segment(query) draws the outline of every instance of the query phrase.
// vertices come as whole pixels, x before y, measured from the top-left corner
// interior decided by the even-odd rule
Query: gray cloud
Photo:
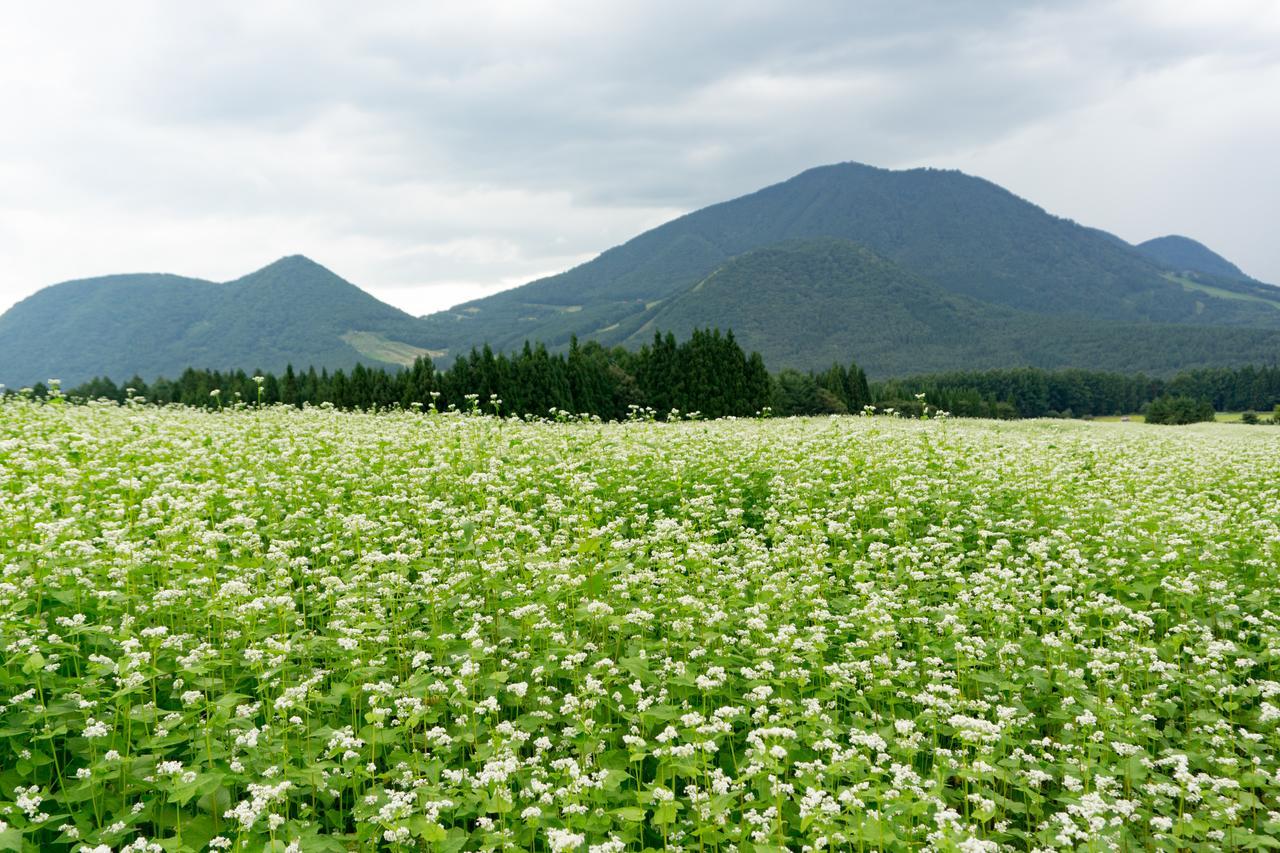
[[[295,0],[268,4],[135,2],[96,9],[27,4],[0,33],[0,102],[9,130],[0,137],[1,307],[57,279],[119,271],[161,269],[219,279],[234,277],[284,254],[302,251],[386,299],[416,312],[437,309],[567,267],[680,212],[759,188],[819,163],[853,159],[885,166],[953,165],[989,177],[1049,209],[1135,240],[1179,230],[1203,240],[1260,277],[1280,282],[1280,252],[1271,236],[1280,171],[1271,153],[1280,141],[1280,124],[1267,96],[1280,86],[1280,10],[1267,2],[1060,2],[564,3],[538,2],[351,4]]]

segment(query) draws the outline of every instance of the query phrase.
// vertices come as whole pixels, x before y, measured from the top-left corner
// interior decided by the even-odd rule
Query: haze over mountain
[[[116,275],[68,282],[45,288],[0,315],[0,379],[11,387],[56,378],[69,385],[103,374],[123,381],[137,374],[148,380],[160,375],[174,377],[188,366],[282,371],[285,366],[350,367],[357,363],[390,365],[411,363],[415,356],[426,353],[423,321],[381,302],[308,258],[293,255],[225,285],[163,274]]]
[[[699,210],[647,232],[567,272],[429,316],[432,338],[442,350],[457,351],[484,339],[498,349],[511,349],[527,338],[561,346],[573,335],[632,346],[642,344],[653,329],[710,323],[733,328],[744,348],[761,350],[771,367],[820,367],[840,352],[863,358],[869,374],[945,368],[971,363],[960,341],[979,333],[983,363],[1102,366],[1163,372],[1177,366],[1271,358],[1265,347],[1276,339],[1271,333],[1224,332],[1226,341],[1196,329],[1210,326],[1280,328],[1280,290],[1242,280],[1188,278],[1183,268],[1136,249],[1114,236],[1055,216],[987,181],[957,172],[926,169],[894,171],[847,163],[816,168],[750,195]],[[918,305],[913,322],[944,329],[950,321],[967,327],[966,336],[943,335],[924,348],[910,335],[891,345],[869,343],[869,336],[879,339],[888,316],[876,287],[865,285],[865,255],[838,251],[848,267],[823,266],[824,288],[843,280],[840,311],[833,318],[807,306],[801,295],[813,281],[811,254],[795,246],[770,260],[797,266],[781,270],[771,262],[765,276],[746,273],[747,253],[795,240],[848,240],[879,256],[872,278],[886,273],[886,262],[915,278],[910,291],[919,297],[921,281],[951,299],[946,310],[936,297]],[[1154,324],[1165,330],[1156,341],[1139,329]],[[735,286],[702,286],[722,275]],[[1088,362],[1074,346],[1087,339]]]
[[[56,377],[71,384],[94,375],[175,375],[187,366],[279,370],[286,365],[340,368],[356,363],[405,364],[426,353],[441,363],[484,343],[506,352],[532,340],[563,348],[573,336],[637,348],[659,331],[685,334],[699,326],[732,329],[745,350],[760,350],[770,368],[816,368],[856,359],[872,377],[968,367],[1074,366],[1165,374],[1188,367],[1273,362],[1280,351],[1280,289],[1254,281],[1228,261],[1187,237],[1165,237],[1135,247],[1108,233],[1056,217],[988,181],[957,172],[928,169],[893,171],[849,163],[811,169],[783,183],[679,217],[561,274],[419,319],[380,302],[306,258],[290,257],[227,285],[161,275],[116,276],[65,283],[41,291],[0,316],[0,380],[12,385]]]

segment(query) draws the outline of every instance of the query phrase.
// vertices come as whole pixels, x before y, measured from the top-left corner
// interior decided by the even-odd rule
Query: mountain
[[[1177,272],[1194,272],[1245,280],[1252,280],[1235,265],[1197,241],[1181,235],[1169,235],[1152,239],[1136,245],[1136,249],[1166,270]]]
[[[878,375],[899,366],[931,371],[961,355],[968,360],[983,356],[1002,364],[1017,362],[1016,354],[989,337],[991,329],[1009,324],[1019,315],[1015,310],[984,305],[969,297],[950,293],[857,243],[830,237],[785,241],[745,253],[723,264],[691,288],[664,302],[628,340],[639,344],[658,331],[672,331],[681,339],[697,328],[716,326],[730,328],[746,350],[759,351],[768,365],[847,363],[851,358]]]
[[[422,321],[378,300],[306,257],[287,257],[243,278],[222,284],[178,276],[153,274],[119,275],[66,282],[43,289],[0,315],[0,381],[12,388],[56,377],[67,387],[101,374],[122,381],[137,374],[149,380],[159,375],[174,377],[187,367],[281,370],[290,362],[297,366],[350,367],[359,362],[385,365],[404,364],[425,353],[428,340]]]
[[[743,348],[760,352],[768,365],[827,365],[854,360],[872,376],[896,376],[953,369],[988,369],[1020,365],[1053,368],[1083,366],[1129,372],[1163,373],[1239,359],[1244,362],[1270,363],[1280,345],[1280,330],[1086,321],[1070,316],[1039,314],[995,305],[947,291],[859,244],[834,238],[786,241],[747,252],[721,265],[696,285],[662,304],[625,342],[632,347],[646,342],[659,330],[685,337],[698,327],[730,327]]]
[[[512,352],[527,340],[565,349],[573,337],[635,348],[650,342],[656,329],[684,335],[700,325],[732,329],[745,349],[761,351],[769,368],[819,368],[856,359],[873,378],[963,368],[1028,366],[1094,368],[1167,374],[1189,367],[1274,363],[1280,350],[1280,289],[1245,277],[1236,267],[1189,238],[1167,236],[1136,247],[1109,233],[1057,217],[990,182],[955,171],[924,169],[893,171],[847,162],[808,170],[782,183],[681,216],[563,273],[419,319],[392,308],[304,257],[288,257],[242,279],[222,284],[168,275],[112,276],[53,285],[0,314],[0,381],[14,387],[56,377],[71,385],[103,373],[114,378],[174,376],[187,367],[281,370],[285,366],[403,365],[426,353],[441,365],[479,345]]]
[[[816,168],[754,193],[690,213],[643,234],[572,270],[426,317],[436,348],[454,353],[486,340],[497,349],[513,349],[527,339],[562,347],[574,335],[611,344],[637,345],[676,300],[682,313],[731,327],[727,312],[691,307],[700,297],[691,290],[735,258],[788,241],[829,238],[854,242],[949,295],[977,301],[987,313],[1010,309],[1037,318],[1059,318],[1053,325],[1060,333],[1099,324],[1280,328],[1280,291],[1240,294],[1219,284],[1181,277],[1115,236],[1052,215],[988,181],[958,172],[929,169],[894,171],[847,163]],[[858,326],[798,337],[769,367],[818,367],[827,363],[827,354],[853,338]],[[739,276],[736,317],[767,325],[780,303],[776,286]],[[955,351],[952,366],[966,363]],[[1168,362],[1183,357],[1169,349]],[[845,278],[856,279],[859,271],[851,268]]]

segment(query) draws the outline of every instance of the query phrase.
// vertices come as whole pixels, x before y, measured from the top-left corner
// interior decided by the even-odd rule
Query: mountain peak
[[[805,170],[794,177],[800,177],[806,175],[828,174],[841,172],[848,173],[861,172],[874,173],[878,172],[886,173],[894,170],[854,161],[841,161],[833,163],[816,166]]]
[[[113,377],[177,375],[186,367],[282,370],[287,363],[328,368],[349,367],[358,362],[399,364],[405,353],[425,352],[429,342],[421,321],[379,300],[314,261],[292,254],[241,278],[220,284],[159,274],[112,276],[43,289],[0,316],[0,381],[14,387],[54,375],[70,386],[102,373]]]
[[[1249,280],[1248,276],[1238,267],[1200,242],[1188,237],[1174,234],[1155,238],[1136,245],[1136,249],[1162,266],[1175,272],[1189,271]]]
[[[295,273],[302,272],[323,272],[332,275],[334,274],[324,266],[301,254],[295,254],[282,257],[259,270],[259,273],[270,271],[278,271]]]
[[[1113,367],[1160,370],[1185,362],[1182,326],[1250,326],[1280,336],[1280,306],[1265,294],[1252,301],[1173,279],[1163,265],[1116,238],[1054,215],[990,181],[951,168],[886,169],[855,162],[821,165],[755,192],[688,213],[637,236],[572,269],[425,318],[437,347],[456,354],[486,341],[497,351],[516,349],[526,340],[564,347],[573,336],[611,345],[641,345],[652,329],[688,321],[732,326],[746,348],[759,350],[771,367],[820,367],[839,351],[857,357],[872,374],[949,368],[974,362],[957,335],[912,337],[921,328],[866,283],[900,286],[941,330],[952,320],[985,329],[991,342],[1028,328],[1019,352],[1006,351],[1001,362],[1098,366],[1101,352]],[[1175,326],[1139,361],[1129,355],[1136,331],[1114,331],[1118,324]],[[832,249],[825,237],[856,243],[928,286],[908,285],[902,275],[869,270],[853,249]],[[896,316],[903,334],[889,337],[879,353],[871,349],[864,325],[893,329]],[[769,252],[726,267],[734,259],[797,238],[806,242],[803,251]],[[814,300],[824,300],[840,323],[830,327]],[[1236,349],[1215,359],[1248,360]],[[794,271],[796,296],[788,296],[787,282]],[[848,285],[848,293],[827,290],[833,282]],[[829,328],[829,338],[820,341],[816,328]],[[726,282],[736,285],[732,300],[726,296]],[[935,347],[927,360],[921,339]]]
[[[245,285],[258,289],[267,288],[281,289],[301,293],[321,289],[364,294],[357,286],[347,281],[326,267],[302,255],[289,255],[281,258],[259,269],[228,284]]]

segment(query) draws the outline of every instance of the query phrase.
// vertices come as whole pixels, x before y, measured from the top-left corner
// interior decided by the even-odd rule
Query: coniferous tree
[[[299,402],[299,390],[298,379],[290,362],[286,367],[280,390],[281,402],[290,405],[297,405]]]

